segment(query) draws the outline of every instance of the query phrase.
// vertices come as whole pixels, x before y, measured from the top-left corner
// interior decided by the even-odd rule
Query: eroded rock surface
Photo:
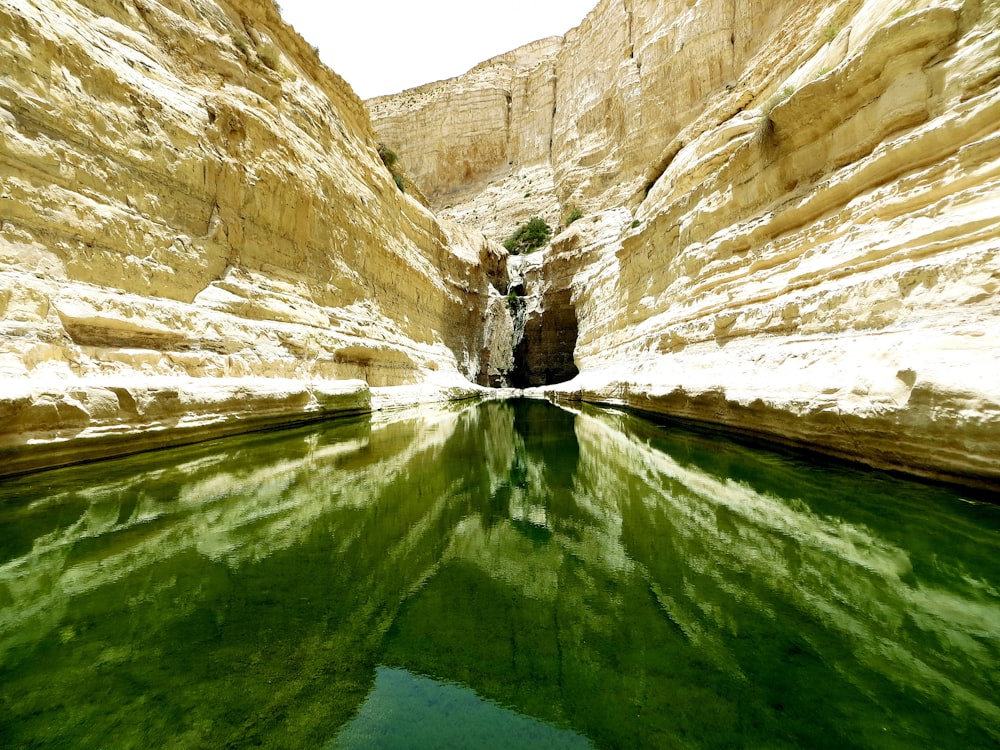
[[[0,473],[421,399],[469,394],[479,385],[545,384],[560,397],[623,404],[924,476],[1000,488],[1000,382],[994,375],[1000,332],[1000,7],[996,0],[670,0],[602,0],[577,29],[490,60],[463,77],[371,102],[377,137],[365,106],[265,0],[100,2],[0,0],[0,416]],[[532,215],[563,226],[576,208],[582,214],[541,253],[511,264],[495,242]],[[379,139],[393,147],[429,205],[455,224],[399,191],[376,153]]]
[[[76,445],[87,458],[128,449],[129,431],[143,431],[135,446],[210,434],[211,426],[271,424],[369,408],[368,387],[404,386],[470,390],[484,368],[484,321],[491,284],[502,282],[504,252],[477,233],[439,222],[427,209],[398,190],[377,154],[367,110],[344,81],[320,64],[315,52],[281,20],[277,7],[265,0],[89,2],[70,0],[0,0],[0,397],[0,474],[70,458]],[[352,394],[332,401],[324,394]]]
[[[555,196],[552,163],[553,135],[553,112],[556,106],[556,61],[564,39],[556,37],[542,40],[481,63],[463,77],[433,83],[392,96],[379,97],[367,102],[380,139],[399,153],[407,169],[435,211],[481,229],[492,238],[505,238],[525,216],[521,216],[528,206],[533,214],[557,223],[559,206]]]
[[[537,284],[525,284],[525,297],[562,308],[550,321],[573,314],[578,326],[573,359],[581,375],[554,390],[566,397],[625,404],[665,415],[689,418],[883,467],[1000,488],[1000,381],[994,376],[1000,333],[1000,3],[968,0],[878,0],[664,3],[605,0],[534,69],[518,71],[506,82],[514,102],[519,83],[541,69],[553,71],[555,96],[548,167],[560,214],[576,203],[585,213],[535,261]],[[523,163],[509,150],[510,169],[478,188],[478,195],[453,208],[488,232],[501,224],[468,207],[505,205],[513,223],[537,212],[515,178],[523,168],[546,170],[544,159]],[[432,109],[402,95],[393,110],[393,128]],[[437,85],[436,94],[461,109],[468,93],[463,78]],[[507,133],[539,131],[535,118],[520,124],[511,107]],[[471,183],[435,184],[432,194],[458,196]],[[374,122],[379,129],[389,105],[379,100]]]

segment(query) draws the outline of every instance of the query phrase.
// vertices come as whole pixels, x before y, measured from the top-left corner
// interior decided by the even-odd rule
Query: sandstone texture
[[[723,0],[656,2],[606,0],[532,66],[490,61],[495,96],[507,93],[511,105],[477,130],[509,145],[505,156],[491,156],[488,169],[453,175],[435,163],[442,137],[454,151],[477,141],[434,120],[435,111],[463,112],[490,98],[483,66],[453,81],[370,103],[376,128],[410,164],[413,148],[431,161],[412,170],[436,209],[448,207],[487,233],[504,230],[556,199],[559,217],[575,204],[585,213],[523,267],[526,352],[515,365],[558,397],[612,403],[700,422],[889,469],[1000,490],[1000,295],[1000,3],[986,0],[842,0],[838,2]],[[545,368],[576,326],[572,360],[580,375],[558,386]],[[518,177],[527,170],[551,175],[552,187],[544,200],[525,190]],[[509,144],[533,142],[549,132],[550,148],[523,153]],[[481,209],[502,207],[507,223]],[[527,86],[533,75],[552,85]]]
[[[123,2],[59,0],[0,0],[0,373],[0,474],[102,455],[367,408],[373,404],[473,392],[476,380],[485,380],[484,323],[492,284],[502,285],[504,251],[477,233],[437,220],[422,204],[399,191],[380,159],[366,108],[345,82],[321,64],[315,52],[285,23],[270,0]],[[369,389],[405,387],[405,395],[370,396]]]
[[[564,39],[555,36],[483,62],[461,78],[433,83],[395,95],[367,101],[379,139],[395,150],[435,211],[480,228],[492,238],[503,238],[530,214],[557,221],[559,205],[555,195],[552,164],[553,112],[556,105],[556,58]]]
[[[1000,295],[1000,3],[995,0],[602,0],[577,29],[486,61],[464,76],[364,103],[283,20],[271,0],[0,0],[0,453],[0,475],[406,403],[482,395],[484,386],[541,387],[553,398],[619,404],[912,474],[1000,491]],[[559,228],[549,248],[511,259],[496,242],[535,214]],[[393,148],[413,185],[403,194],[377,154],[380,142]]]

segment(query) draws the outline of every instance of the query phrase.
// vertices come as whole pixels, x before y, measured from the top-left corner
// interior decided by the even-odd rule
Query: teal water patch
[[[1000,745],[1000,507],[979,503],[957,491],[775,453],[601,409],[564,410],[543,402],[517,400],[403,412],[226,440],[0,482],[0,748],[322,748],[332,743],[482,746],[503,734],[509,747],[544,748],[579,742],[598,748],[985,748]]]
[[[335,741],[329,745],[330,750],[366,750],[372,748],[391,750],[433,750],[437,748],[477,748],[482,750],[527,747],[550,748],[554,750],[582,750],[594,747],[586,738],[574,732],[552,726],[484,699],[468,688],[414,675],[405,670],[378,667],[375,685],[356,717],[346,724]]]

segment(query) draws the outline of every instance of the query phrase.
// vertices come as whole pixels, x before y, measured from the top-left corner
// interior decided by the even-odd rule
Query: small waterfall
[[[512,351],[516,351],[524,336],[527,317],[527,304],[525,299],[517,290],[522,287],[514,287],[508,293],[506,299],[512,322],[511,347]]]

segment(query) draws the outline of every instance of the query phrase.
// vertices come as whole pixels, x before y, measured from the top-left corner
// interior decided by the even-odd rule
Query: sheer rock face
[[[858,5],[839,31],[829,28],[822,13],[804,15],[781,32],[801,50],[808,39],[832,37],[808,55],[775,57],[790,64],[749,67],[735,88],[686,130],[672,159],[637,212],[638,227],[624,226],[621,241],[607,245],[601,259],[575,284],[582,325],[576,356],[584,375],[567,389],[586,398],[622,402],[655,412],[713,422],[755,435],[935,478],[975,481],[995,489],[1000,483],[1000,384],[992,372],[1000,346],[1000,36],[1000,8],[958,3],[900,7],[872,2]],[[744,104],[749,91],[759,91],[754,107]]]
[[[397,188],[379,160],[366,108],[264,0],[102,2],[0,0],[0,451],[0,474],[383,405],[395,399],[470,391],[472,384],[552,382],[580,373],[555,393],[697,420],[887,468],[1000,489],[1000,381],[994,371],[1000,340],[1000,6],[995,0],[603,0],[576,30],[488,61],[464,77],[369,103],[379,132],[434,206],[475,229],[440,220]],[[499,238],[534,214],[556,223],[573,204],[586,213],[520,269],[521,302],[507,301],[506,257],[483,233]],[[378,386],[410,386],[394,397]]]
[[[995,373],[1000,331],[1000,4],[969,0],[713,1],[656,3],[604,1],[543,63],[556,74],[551,157],[552,199],[580,205],[588,216],[557,236],[527,276],[528,321],[569,304],[578,325],[573,359],[581,374],[555,390],[566,397],[625,404],[656,413],[719,424],[736,431],[925,476],[1000,488],[1000,382]],[[519,221],[533,212],[513,179],[525,165],[517,161],[454,212],[489,197],[494,205],[521,203]],[[459,107],[465,85],[458,79],[438,86]],[[435,191],[460,195],[464,185],[442,184]]]
[[[638,203],[670,139],[702,112],[708,99],[732,83],[786,17],[802,3],[792,0],[765,2],[725,0],[665,4],[656,0],[602,0],[580,25],[562,38],[549,38],[486,61],[463,76],[368,101],[378,136],[398,151],[434,209],[481,228],[489,237],[501,239],[530,216],[541,215],[556,226],[569,206],[589,210]]]
[[[483,322],[491,283],[501,284],[504,251],[474,232],[439,222],[428,210],[398,190],[378,157],[367,110],[344,81],[320,64],[315,52],[282,21],[274,4],[260,0],[113,3],[67,0],[0,0],[0,308],[0,448],[8,471],[31,446],[32,466],[45,464],[45,445],[123,440],[138,428],[155,431],[172,419],[203,425],[244,422],[253,414],[269,414],[271,423],[368,408],[368,386],[466,383],[479,379],[484,360]],[[351,381],[346,402],[323,395],[345,391],[333,381]],[[127,448],[95,448],[90,457]]]
[[[559,206],[555,197],[552,167],[553,111],[556,106],[556,59],[564,41],[557,37],[544,39],[482,63],[461,78],[430,84],[395,95],[375,98],[367,102],[380,139],[395,150],[435,211],[476,227],[493,239],[506,237],[523,218],[521,214],[541,215],[551,222],[558,222]]]

